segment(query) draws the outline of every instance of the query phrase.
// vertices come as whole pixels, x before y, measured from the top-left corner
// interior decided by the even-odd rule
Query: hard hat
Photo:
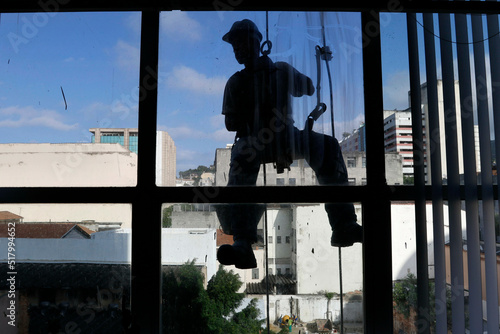
[[[235,40],[241,37],[249,37],[249,36],[257,38],[260,42],[262,39],[262,35],[259,31],[255,23],[248,19],[242,19],[244,20],[234,22],[229,32],[225,34],[222,38],[225,41],[232,44]]]

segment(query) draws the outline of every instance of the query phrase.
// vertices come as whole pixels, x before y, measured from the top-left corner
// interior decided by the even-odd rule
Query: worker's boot
[[[257,263],[251,245],[257,241],[257,226],[264,211],[266,205],[254,204],[229,204],[225,205],[221,205],[216,208],[217,215],[222,226],[224,233],[233,235],[234,245],[221,245],[217,253],[217,258],[222,265],[235,265],[236,268],[243,269],[257,268]]]
[[[247,269],[256,268],[257,264],[256,259],[251,246],[251,242],[246,239],[239,239],[234,241],[233,245],[228,245],[228,244],[220,246],[217,254],[217,258],[220,263],[224,265],[235,265],[236,268],[243,269]]]
[[[335,247],[346,247],[351,246],[356,242],[362,243],[363,239],[363,228],[356,222],[357,218],[354,212],[354,206],[350,203],[328,203],[324,205],[327,212],[332,230],[331,245]]]

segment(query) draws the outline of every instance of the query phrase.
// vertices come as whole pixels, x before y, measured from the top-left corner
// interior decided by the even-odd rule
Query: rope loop
[[[262,43],[260,50],[263,55],[265,55],[265,56],[270,54],[272,47],[272,42],[269,40],[267,40]],[[263,49],[267,46],[267,50]]]

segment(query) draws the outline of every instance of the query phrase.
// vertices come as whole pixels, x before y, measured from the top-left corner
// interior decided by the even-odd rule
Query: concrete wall
[[[34,187],[63,186],[67,187],[88,186],[135,186],[137,181],[137,155],[129,151],[118,144],[0,144],[0,187]]]
[[[270,320],[272,324],[281,316],[290,315],[295,314],[301,322],[310,322],[316,319],[327,319],[327,299],[322,295],[270,295]],[[362,323],[363,319],[363,309],[361,295],[354,297],[344,297],[344,321],[351,323]],[[338,297],[334,297],[330,302],[329,309],[329,315],[334,322],[340,321],[340,301]],[[266,314],[266,296],[257,296],[258,301],[257,306],[260,311],[260,317],[264,318]],[[243,303],[242,308],[252,299],[252,296],[248,296]]]
[[[218,220],[214,211],[178,211],[174,210],[171,217],[172,219],[172,228],[211,228],[215,229],[219,228],[220,224]]]
[[[415,222],[415,209],[413,203],[393,203],[391,207],[392,233],[392,251],[393,257],[392,262],[393,280],[398,280],[403,278],[410,272],[416,275],[416,245]],[[426,208],[427,234],[428,250],[429,277],[434,279],[434,257],[433,222],[432,203],[427,203]],[[449,219],[448,206],[443,206],[443,214],[445,242],[449,242]],[[466,240],[466,221],[465,210],[461,210],[462,230],[462,238]]]
[[[294,260],[296,266],[297,294],[315,294],[323,290],[339,293],[339,265],[338,248],[330,246],[331,230],[327,215],[324,209],[324,203],[296,206],[294,221],[296,225],[296,252]],[[347,292],[362,289],[363,285],[362,278],[362,244],[354,244],[353,246],[342,249],[343,292]],[[358,223],[361,223],[361,215],[360,206],[356,206],[356,213],[358,217]]]

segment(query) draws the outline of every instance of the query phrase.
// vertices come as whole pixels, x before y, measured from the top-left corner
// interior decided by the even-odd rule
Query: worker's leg
[[[302,145],[297,148],[307,161],[316,174],[318,181],[321,185],[348,185],[348,179],[347,169],[345,165],[340,147],[337,140],[330,136],[312,132],[301,132]],[[332,230],[332,235],[331,242],[332,246],[344,247],[349,246],[356,242],[362,242],[362,227],[356,223],[357,217],[352,203],[325,203],[325,209],[327,212]]]
[[[216,208],[218,218],[221,223],[224,233],[233,235],[234,245],[224,245],[219,248],[218,255],[219,262],[226,265],[234,265],[239,268],[243,269],[256,267],[256,261],[250,244],[257,242],[257,226],[266,206],[258,204],[228,204],[226,205],[218,205]],[[245,137],[238,140],[232,148],[230,168],[228,178],[228,186],[255,186],[260,166],[262,150],[260,146],[250,137]]]

